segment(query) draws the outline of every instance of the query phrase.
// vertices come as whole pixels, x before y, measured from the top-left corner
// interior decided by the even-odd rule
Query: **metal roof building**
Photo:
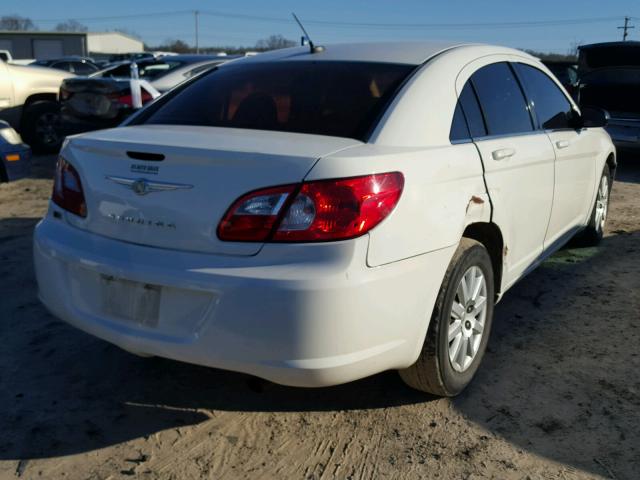
[[[144,51],[144,45],[142,41],[120,32],[97,32],[93,33],[71,32],[16,31],[0,31],[0,50],[8,50],[14,59],[32,59],[43,60],[68,56],[86,56],[95,54],[104,55],[123,53],[136,53]]]
[[[87,55],[87,33],[63,32],[18,31],[0,31],[0,50],[8,50],[14,59],[47,59],[75,55]]]

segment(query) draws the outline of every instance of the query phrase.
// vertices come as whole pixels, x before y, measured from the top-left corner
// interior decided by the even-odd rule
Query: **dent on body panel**
[[[490,202],[485,190],[481,165],[477,151],[471,143],[434,149],[423,149],[407,155],[396,157],[395,163],[405,176],[405,188],[396,210],[382,223],[370,232],[370,244],[367,263],[371,266],[378,266],[457,245],[466,226],[470,223],[490,220]]]

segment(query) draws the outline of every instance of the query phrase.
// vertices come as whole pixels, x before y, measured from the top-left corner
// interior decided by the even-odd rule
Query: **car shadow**
[[[394,371],[348,384],[324,389],[302,389],[279,386],[245,375],[164,360],[139,358],[70,327],[49,315],[37,300],[30,256],[30,236],[26,233],[38,219],[0,220],[0,288],[1,336],[4,342],[0,355],[0,459],[11,460],[58,457],[100,449],[173,428],[200,424],[210,419],[208,412],[326,412],[385,409],[408,405],[427,410],[436,399],[405,387]],[[638,254],[639,232],[608,237],[599,248],[562,250],[513,288],[497,308],[493,332],[482,368],[469,389],[451,402],[454,409],[486,430],[534,454],[600,474],[607,464],[623,479],[626,471],[616,470],[621,465],[632,465],[637,456],[631,446],[640,444],[639,385],[637,347],[639,341],[637,300],[613,304],[609,299],[617,288],[640,288],[626,255]],[[622,441],[630,447],[626,450],[618,448]],[[15,235],[5,234],[13,228]]]

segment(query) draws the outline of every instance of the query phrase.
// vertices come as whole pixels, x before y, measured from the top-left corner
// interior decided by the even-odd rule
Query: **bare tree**
[[[571,56],[572,57],[577,58],[579,54],[579,46],[583,45],[585,43],[583,40],[577,41],[579,40],[575,40],[570,43],[570,47],[567,53],[567,55]]]
[[[162,46],[157,47],[158,50],[167,51],[178,53],[191,53],[193,50],[187,43],[181,40],[169,39],[164,41]]]
[[[60,32],[88,32],[88,27],[74,19],[70,19],[66,21],[59,23],[55,26],[54,30]]]
[[[7,15],[0,17],[0,30],[21,31],[32,31],[37,30],[37,28],[33,21],[29,18],[16,15]]]
[[[259,40],[256,44],[256,50],[274,50],[291,47],[298,44],[294,41],[287,39],[283,36],[278,34],[279,35],[272,35],[264,39]]]

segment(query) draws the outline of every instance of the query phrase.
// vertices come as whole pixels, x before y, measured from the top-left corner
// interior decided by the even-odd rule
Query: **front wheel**
[[[605,165],[598,185],[598,189],[595,202],[591,214],[589,222],[581,236],[582,243],[586,246],[594,246],[600,243],[604,235],[604,231],[608,215],[611,186],[611,175],[608,165]]]
[[[37,101],[27,106],[23,116],[21,132],[27,142],[35,152],[42,153],[57,153],[62,145],[63,137],[60,133],[61,127],[60,109],[58,102],[48,101]]]
[[[463,238],[448,268],[438,295],[424,344],[418,360],[412,366],[399,371],[401,377],[410,387],[439,396],[453,396],[458,394],[470,383],[480,364],[486,348],[492,323],[494,300],[494,287],[492,263],[488,253],[483,245],[474,240]]]

